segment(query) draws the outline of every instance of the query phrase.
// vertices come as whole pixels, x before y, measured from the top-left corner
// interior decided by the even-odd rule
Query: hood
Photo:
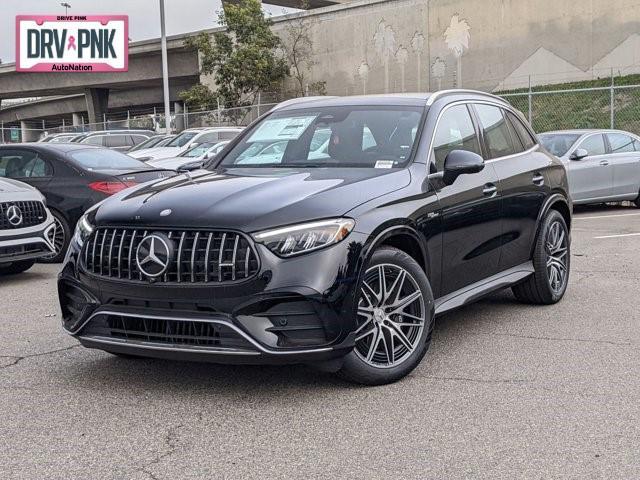
[[[167,158],[174,157],[183,150],[182,147],[160,147],[156,148],[145,149],[133,152],[129,155],[134,158],[141,159],[145,159],[149,158],[154,160]]]
[[[0,178],[0,194],[5,193],[31,192],[35,191],[36,189],[27,184],[16,180],[5,178]]]
[[[363,203],[407,186],[411,180],[409,170],[391,170],[355,168],[312,169],[252,168],[248,169],[232,169],[213,172],[201,170],[146,184],[120,193],[107,200],[97,211],[96,218],[97,225],[138,225],[146,227],[175,227],[194,228],[211,227],[252,232],[268,228],[325,218],[339,217]]]

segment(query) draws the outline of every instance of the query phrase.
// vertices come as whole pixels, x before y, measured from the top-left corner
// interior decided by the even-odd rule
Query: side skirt
[[[499,273],[446,295],[440,298],[435,301],[435,314],[439,315],[451,310],[458,308],[475,301],[494,291],[508,287],[526,278],[535,272],[532,262],[530,261]]]

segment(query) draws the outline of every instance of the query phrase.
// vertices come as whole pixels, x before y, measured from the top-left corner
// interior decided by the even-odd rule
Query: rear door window
[[[110,135],[106,136],[106,147],[111,148],[122,147],[131,145],[131,141],[128,135]]]
[[[49,177],[53,174],[53,170],[49,162],[38,156],[37,152],[18,150],[5,150],[0,152],[0,176],[8,178],[20,179],[21,178],[36,178]]]
[[[477,112],[478,116],[484,136],[484,140],[489,154],[489,159],[492,159],[507,156],[516,153],[508,126],[501,109],[495,106],[480,104],[475,104],[474,106]]]
[[[635,151],[634,142],[632,138],[627,135],[622,134],[618,133],[608,133],[607,136],[611,149],[611,153],[620,153],[633,152]]]
[[[104,146],[104,140],[105,136],[103,135],[94,135],[96,136],[91,136],[86,138],[81,141],[81,143],[90,145],[103,146]]]

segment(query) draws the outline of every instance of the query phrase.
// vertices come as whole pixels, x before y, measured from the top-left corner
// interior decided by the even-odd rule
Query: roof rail
[[[439,98],[446,95],[459,94],[474,94],[487,96],[501,101],[502,102],[508,103],[502,98],[493,94],[481,91],[469,89],[450,89],[446,90],[441,90],[433,93],[427,100],[426,106],[430,106]]]
[[[280,103],[276,105],[273,109],[273,111],[289,106],[298,104],[317,100],[326,99],[339,98],[336,96],[309,96],[307,97],[299,97],[287,100]]]

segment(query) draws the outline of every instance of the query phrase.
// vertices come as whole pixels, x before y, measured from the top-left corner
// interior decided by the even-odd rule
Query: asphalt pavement
[[[306,367],[241,367],[148,360],[126,360],[98,351],[84,349],[62,331],[56,292],[56,266],[38,265],[21,276],[0,278],[0,479],[45,479],[357,478],[442,479],[446,478],[529,479],[571,478],[640,479],[640,209],[619,206],[580,208],[574,220],[571,280],[564,301],[551,307],[520,306],[508,290],[438,319],[431,348],[421,365],[402,382],[382,387],[357,387]]]

